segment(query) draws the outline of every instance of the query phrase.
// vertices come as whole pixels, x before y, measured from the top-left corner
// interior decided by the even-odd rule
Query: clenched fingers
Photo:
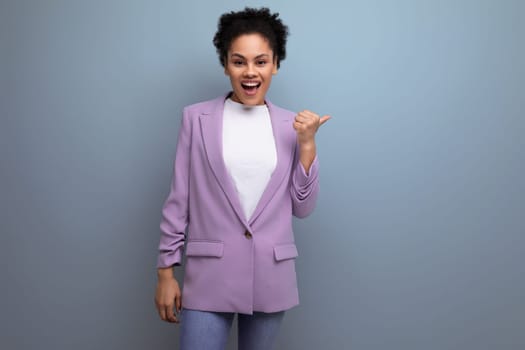
[[[309,134],[313,136],[318,129],[320,125],[324,124],[324,123],[332,117],[326,115],[322,117],[317,114],[309,110],[305,110],[298,113],[295,118],[293,125],[294,129],[300,134],[304,135]]]

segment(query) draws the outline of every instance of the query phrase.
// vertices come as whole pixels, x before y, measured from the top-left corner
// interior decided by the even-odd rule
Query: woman
[[[181,349],[224,349],[234,315],[238,313],[239,349],[271,349],[285,310],[299,304],[294,261],[297,254],[292,229],[292,216],[305,217],[313,211],[318,191],[318,162],[316,154],[315,134],[319,126],[330,119],[305,110],[297,114],[277,107],[265,98],[272,80],[286,54],[285,47],[288,31],[276,13],[272,14],[267,8],[257,9],[247,8],[243,11],[226,13],[221,17],[214,41],[221,63],[234,91],[215,99],[185,107],[179,133],[170,193],[164,205],[158,263],[158,282],[155,301],[161,320],[178,323],[182,312]],[[186,252],[183,295],[173,274],[173,266],[181,264],[183,248]]]

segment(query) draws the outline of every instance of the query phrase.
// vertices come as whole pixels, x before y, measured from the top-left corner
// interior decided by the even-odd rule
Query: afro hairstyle
[[[218,24],[218,29],[213,39],[221,65],[224,67],[227,61],[227,54],[232,42],[238,37],[245,34],[260,34],[268,41],[271,48],[277,61],[277,67],[280,68],[280,61],[284,60],[286,56],[286,42],[289,34],[288,28],[279,17],[279,13],[272,14],[269,9],[264,7],[259,9],[247,7],[241,11],[224,13],[219,19]]]

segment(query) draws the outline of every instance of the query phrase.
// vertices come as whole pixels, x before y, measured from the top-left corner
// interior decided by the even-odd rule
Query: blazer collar
[[[272,104],[269,100],[265,100],[266,105],[268,106],[276,148],[277,158],[277,164],[265,189],[252,215],[249,219],[245,218],[235,186],[231,177],[228,172],[224,163],[222,149],[222,130],[224,103],[230,92],[212,101],[209,105],[209,110],[201,112],[199,118],[205,151],[211,168],[215,177],[233,209],[240,220],[247,228],[254,222],[274,196],[276,191],[288,172],[293,156],[293,152],[286,145],[287,133],[286,129],[292,127],[290,121],[291,117]]]

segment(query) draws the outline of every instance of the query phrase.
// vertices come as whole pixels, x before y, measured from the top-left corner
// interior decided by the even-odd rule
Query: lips
[[[241,86],[246,94],[250,96],[252,96],[256,94],[257,93],[257,89],[260,87],[261,83],[262,82],[254,81],[244,81],[246,82],[241,82]]]

